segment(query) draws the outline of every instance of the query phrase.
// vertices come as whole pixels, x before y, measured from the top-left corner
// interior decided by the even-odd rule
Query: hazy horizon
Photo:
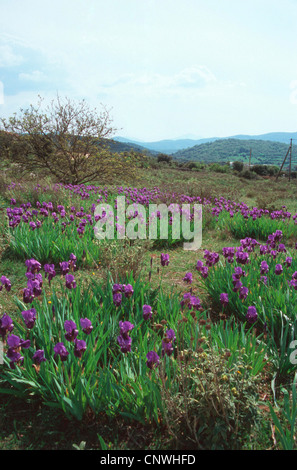
[[[167,137],[156,140],[146,140],[137,138],[133,138],[133,137],[120,134],[118,134],[112,137],[113,138],[123,138],[128,140],[131,141],[142,143],[143,142],[148,143],[152,143],[160,141],[164,141],[169,140],[167,141],[188,140],[200,140],[214,138],[225,139],[229,138],[234,137],[237,135],[242,135],[259,137],[260,136],[266,134],[282,133],[289,134],[296,134],[297,130],[293,131],[278,131],[256,134],[248,134],[240,133],[232,135],[216,136],[217,135],[201,136],[185,135],[169,138],[171,137]]]

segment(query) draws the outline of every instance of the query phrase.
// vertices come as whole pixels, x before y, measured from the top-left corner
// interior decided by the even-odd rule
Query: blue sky
[[[101,103],[110,110],[118,135],[145,141],[150,141],[187,136],[195,137],[228,136],[239,134],[259,134],[276,131],[297,132],[297,0],[250,0],[246,2],[235,0],[61,0],[0,0],[0,116],[8,116],[32,103],[36,103],[39,95],[50,101],[58,94],[78,100],[83,98],[93,107],[100,110]]]

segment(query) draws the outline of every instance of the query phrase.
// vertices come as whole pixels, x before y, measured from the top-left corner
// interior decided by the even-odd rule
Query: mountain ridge
[[[251,155],[251,163],[255,164],[276,165],[280,167],[288,151],[289,146],[285,143],[274,141],[255,139],[239,139],[231,138],[229,139],[220,139],[215,141],[193,146],[187,149],[179,151],[172,155],[173,160],[212,163],[224,163],[231,162],[236,160],[248,163]],[[292,146],[292,164],[297,165],[297,146]],[[286,162],[286,166],[289,162],[289,157]]]
[[[232,136],[222,137],[213,137],[197,139],[166,139],[150,142],[131,140],[117,135],[113,140],[124,143],[137,145],[152,151],[172,155],[181,150],[185,150],[194,146],[216,141],[219,140],[233,139],[242,140],[262,140],[289,144],[291,138],[297,141],[297,132],[272,132],[258,135],[240,134]]]

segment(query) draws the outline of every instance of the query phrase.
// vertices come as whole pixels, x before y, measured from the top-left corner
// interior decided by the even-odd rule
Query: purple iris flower
[[[152,369],[159,365],[160,359],[158,355],[155,351],[149,351],[146,356],[147,359],[146,364],[148,368]]]
[[[167,330],[165,334],[165,338],[170,341],[175,343],[176,337],[175,333],[173,329],[167,329]]]
[[[198,260],[197,263],[196,268],[198,272],[201,272],[201,270],[204,265],[202,261],[200,260]]]
[[[168,266],[169,262],[169,254],[166,254],[162,253],[161,256],[161,265],[164,266]]]
[[[86,342],[83,340],[81,340],[75,339],[74,344],[75,345],[74,350],[74,354],[76,357],[81,358],[86,349]]]
[[[27,287],[33,294],[36,297],[40,296],[42,292],[42,281],[41,283],[39,279],[29,279],[27,283]]]
[[[25,311],[24,311],[21,313],[23,317],[25,324],[28,329],[32,329],[34,327],[36,319],[36,310],[33,308],[30,309]]]
[[[112,288],[112,293],[114,294],[122,292],[123,288],[123,285],[121,284],[114,284]]]
[[[84,333],[86,334],[90,334],[93,329],[93,327],[91,321],[87,318],[81,318],[80,321],[81,326]]]
[[[286,253],[287,250],[286,249],[284,244],[279,244],[278,248],[278,252],[281,252]]]
[[[147,320],[152,318],[152,307],[149,305],[144,305],[143,308],[143,317],[146,321]]]
[[[227,260],[230,263],[232,263],[234,259],[235,252],[235,248],[233,247],[224,247],[222,251],[223,251],[223,255]]]
[[[9,349],[16,351],[18,351],[21,349],[28,349],[30,346],[30,340],[24,340],[18,336],[13,334],[12,334],[7,337],[7,343],[9,347]]]
[[[127,336],[130,331],[134,328],[134,326],[131,322],[127,321],[122,322],[122,321],[119,322],[120,332],[122,336]]]
[[[84,226],[80,225],[79,226],[77,229],[77,233],[79,234],[80,238],[81,238],[84,233],[85,229]]]
[[[56,344],[54,348],[54,359],[56,359],[58,355],[59,356],[60,356],[61,361],[66,361],[67,357],[68,357],[69,353],[64,345],[64,343],[62,342],[60,342]]]
[[[264,283],[266,285],[268,280],[267,276],[261,276],[260,279],[260,281]]]
[[[206,279],[208,276],[208,267],[206,266],[202,266],[200,272],[203,278]]]
[[[120,345],[121,351],[121,352],[126,353],[131,351],[131,347],[132,339],[128,336],[125,337],[121,335],[120,334],[117,338],[118,344]]]
[[[40,349],[35,352],[32,358],[34,364],[39,365],[47,360],[44,356],[44,350]]]
[[[284,260],[284,265],[288,267],[290,267],[292,264],[292,257],[287,257],[285,261]]]
[[[7,291],[8,293],[11,289],[11,281],[5,276],[1,276],[0,280],[2,284],[2,285],[1,287],[0,285],[0,290],[1,292],[2,288],[3,285],[4,287]]]
[[[261,264],[261,274],[265,274],[268,273],[269,269],[269,267],[266,261],[262,261]]]
[[[235,279],[231,282],[233,282],[233,292],[238,292],[241,288],[243,285],[241,281],[236,279]]]
[[[175,343],[176,338],[175,333],[173,329],[168,329],[165,334],[165,336],[162,342],[162,356],[164,356],[166,354],[168,356],[172,355],[174,349],[173,346],[174,341]]]
[[[33,259],[29,259],[25,261],[25,265],[27,266],[27,272],[32,272],[30,273],[34,274],[40,271],[41,267],[41,265],[37,260]]]
[[[75,271],[76,267],[76,265],[77,257],[72,253],[71,252],[69,259],[69,265],[72,270]]]
[[[66,274],[65,277],[66,284],[66,288],[71,289],[77,288],[76,287],[76,282],[74,276],[70,274]]]
[[[240,279],[241,277],[245,277],[246,276],[246,272],[240,267],[235,267],[234,270],[234,277],[237,277],[235,278]]]
[[[14,327],[11,317],[6,314],[3,314],[2,318],[0,318],[0,335],[1,335],[3,340],[7,333],[11,333]]]
[[[127,284],[126,286],[125,284],[124,290],[124,294],[126,298],[130,298],[133,294],[134,292],[133,288],[131,284]]]
[[[113,302],[116,307],[119,307],[121,305],[122,299],[122,294],[120,292],[116,292],[118,293],[113,294]]]
[[[188,304],[189,309],[200,310],[202,309],[201,302],[199,298],[191,295],[189,299]]]
[[[288,280],[288,284],[292,287],[295,289],[293,290],[297,290],[297,279],[293,279],[289,281]]]
[[[277,241],[280,241],[282,239],[283,235],[283,234],[281,230],[276,230],[276,232],[272,235],[274,235],[274,239]]]
[[[24,289],[23,290],[23,299],[24,303],[29,304],[27,303],[32,303],[34,299],[34,295],[32,290],[30,288],[26,288]]]
[[[66,320],[64,323],[64,327],[66,331],[65,336],[66,340],[71,341],[69,342],[74,341],[78,334],[78,330],[75,322],[71,320]]]
[[[226,306],[229,302],[228,294],[226,293],[221,293],[220,296],[220,300],[223,306]]]
[[[183,281],[187,283],[187,284],[191,284],[193,280],[193,276],[191,272],[187,272],[183,279]]]
[[[188,292],[184,294],[183,299],[180,303],[181,307],[185,307],[183,306],[188,304],[190,300],[191,294],[192,293]]]
[[[239,298],[243,300],[246,299],[249,291],[247,287],[243,286],[240,289],[239,294]]]
[[[129,332],[134,328],[134,326],[131,322],[127,321],[122,322],[121,320],[119,323],[120,330],[120,334],[117,338],[118,343],[120,346],[122,353],[126,353],[131,351],[131,346],[132,340],[129,336]]]
[[[204,257],[206,260],[206,266],[211,267],[215,265],[219,260],[219,254],[215,252],[211,252],[208,250],[204,250]]]
[[[166,354],[168,356],[172,355],[174,349],[172,344],[173,343],[169,341],[169,342],[163,340],[162,343],[162,356],[164,356]]]
[[[282,274],[283,270],[283,268],[281,264],[276,264],[275,270],[275,274],[278,275]]]
[[[255,323],[257,320],[258,315],[255,307],[254,306],[250,306],[249,308],[248,306],[248,312],[247,310],[246,318],[249,323]]]
[[[59,263],[62,274],[62,275],[66,275],[69,271],[70,267],[69,262],[65,261]]]
[[[16,364],[22,364],[24,360],[24,357],[17,351],[13,349],[9,348],[7,352],[7,356],[9,360],[10,358],[10,367],[11,369],[15,369]]]
[[[276,258],[278,254],[279,253],[275,250],[271,250],[270,253],[270,255],[274,258],[272,259],[276,259]]]
[[[266,245],[260,245],[260,253],[261,255],[266,254],[270,252],[270,248]]]
[[[239,251],[238,250],[235,256],[236,256],[236,261],[240,264],[244,264],[244,265],[249,263],[249,254],[245,252]]]
[[[55,265],[53,264],[45,264],[44,266],[45,274],[46,272],[45,277],[47,277],[49,282],[50,283],[52,279],[56,276]]]

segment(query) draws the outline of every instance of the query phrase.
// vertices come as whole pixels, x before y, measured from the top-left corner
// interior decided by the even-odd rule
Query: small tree
[[[258,164],[253,166],[252,171],[261,176],[266,176],[268,173],[268,167],[265,165]]]
[[[157,161],[159,162],[163,162],[168,164],[171,163],[172,159],[172,157],[166,154],[162,153],[161,153],[157,155]]]
[[[238,161],[234,161],[233,163],[233,167],[234,171],[242,172],[240,171],[242,171],[244,166],[243,162]]]
[[[76,103],[67,98],[62,101],[58,96],[43,110],[41,108],[43,99],[39,97],[39,101],[37,107],[30,105],[29,109],[21,109],[19,115],[15,114],[8,119],[0,118],[1,130],[6,132],[5,151],[15,163],[19,164],[27,172],[44,171],[54,176],[58,181],[76,184],[86,183],[101,178],[109,180],[118,174],[124,176],[130,174],[133,167],[132,163],[127,157],[117,153],[113,154],[108,150],[107,140],[116,129],[112,128],[109,112],[105,108],[98,114],[96,109],[90,109],[85,100]]]

